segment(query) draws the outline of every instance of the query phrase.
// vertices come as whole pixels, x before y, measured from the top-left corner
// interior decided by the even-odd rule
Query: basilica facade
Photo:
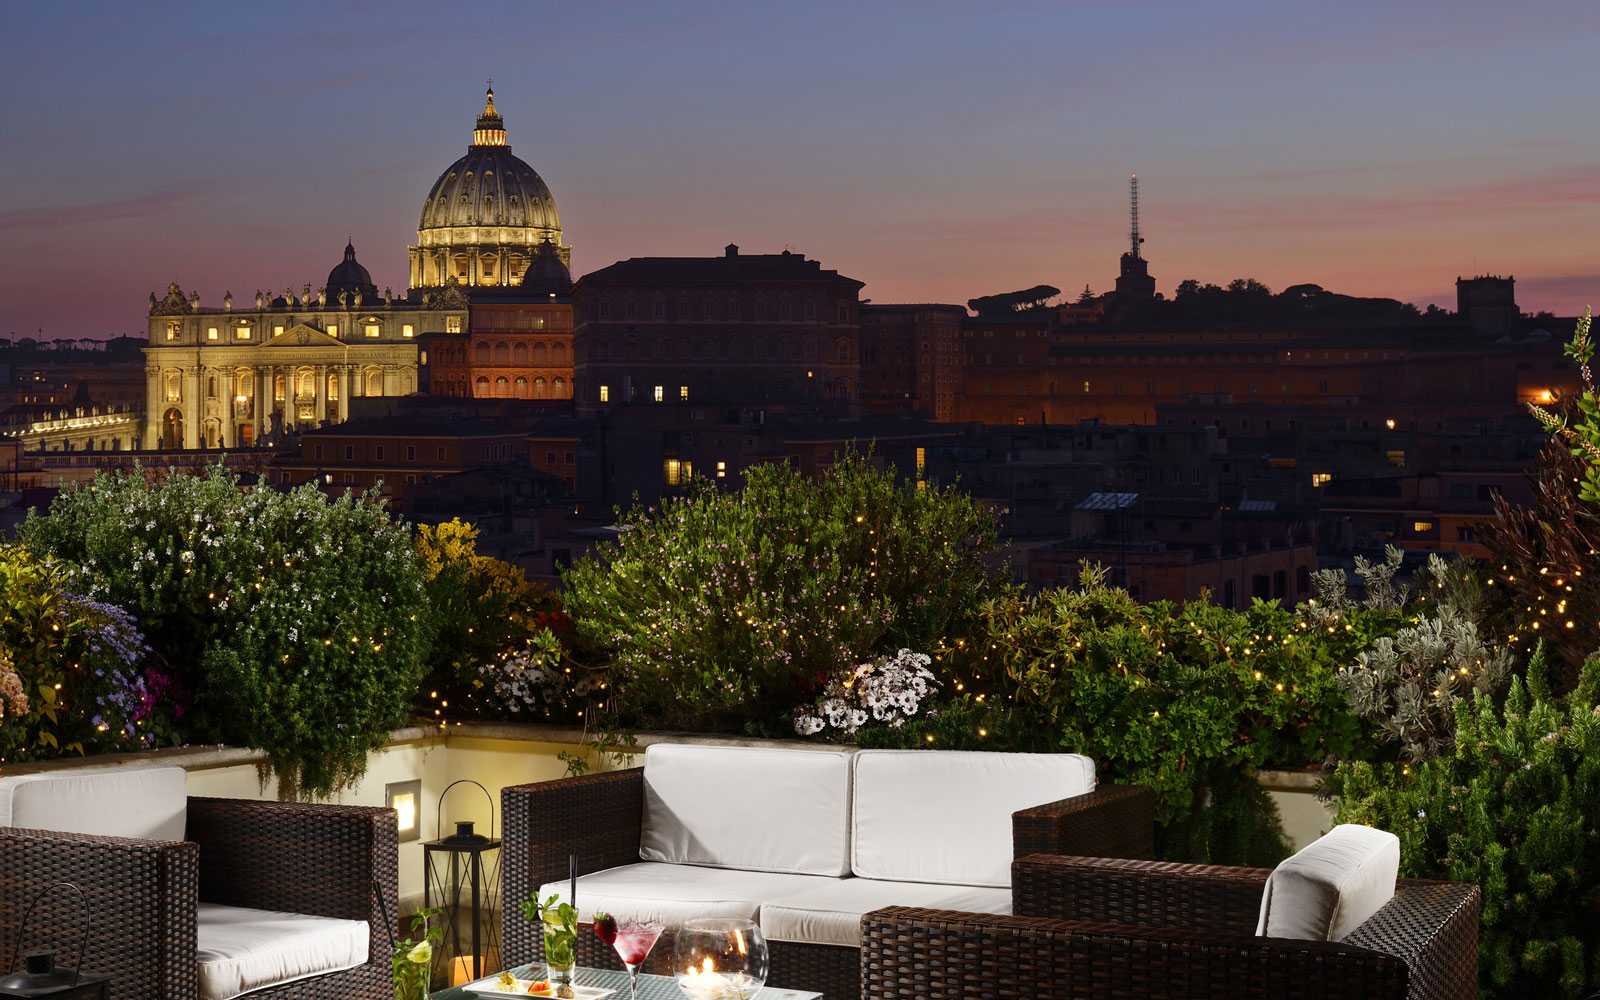
[[[513,155],[490,89],[467,151],[441,174],[424,201],[416,244],[409,249],[410,287],[401,295],[378,289],[350,244],[322,287],[257,291],[251,300],[237,304],[230,293],[211,306],[172,283],[164,296],[150,295],[141,447],[148,449],[235,449],[273,443],[287,434],[347,420],[352,398],[406,395],[425,390],[418,373],[430,350],[441,358],[513,351],[520,345],[474,345],[470,309],[481,301],[485,312],[506,313],[506,305],[522,304],[518,317],[538,304],[537,328],[524,331],[531,339],[570,337],[570,306],[565,296],[570,248],[565,244],[553,196],[534,169]],[[480,372],[434,389],[469,394],[559,398],[571,391],[566,341],[555,369]],[[535,342],[526,357],[549,367]],[[560,313],[546,336],[544,312]],[[499,315],[490,323],[504,340]]]

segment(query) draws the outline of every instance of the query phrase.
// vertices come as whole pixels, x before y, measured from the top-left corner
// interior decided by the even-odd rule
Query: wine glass
[[[639,971],[666,928],[662,922],[631,919],[619,921],[612,944],[614,949],[630,974],[631,998],[638,1000],[637,983]]]
[[[673,972],[679,987],[689,1000],[751,1000],[763,987],[769,973],[769,955],[767,943],[757,924],[749,920],[733,919],[702,919],[685,922],[677,931],[674,946]]]

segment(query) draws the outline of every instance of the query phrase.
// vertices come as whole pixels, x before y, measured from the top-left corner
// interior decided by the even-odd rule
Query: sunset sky
[[[379,286],[405,284],[405,255],[427,187],[465,148],[489,76],[513,146],[553,188],[578,275],[628,256],[717,254],[730,240],[755,253],[791,247],[863,281],[873,301],[950,301],[1042,283],[1107,290],[1126,242],[1126,175],[1139,172],[1147,255],[1162,292],[1186,278],[1223,282],[1237,276],[1452,305],[1457,274],[1515,273],[1521,306],[1569,314],[1600,298],[1600,8],[1593,0],[1527,3],[783,3],[523,3],[508,4],[6,4],[0,148],[0,336],[142,334],[148,293],[175,279],[207,300],[323,281],[350,236]]]

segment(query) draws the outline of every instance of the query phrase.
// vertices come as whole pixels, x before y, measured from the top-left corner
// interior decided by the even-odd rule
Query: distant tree
[[[1201,284],[1195,279],[1185,279],[1178,284],[1175,295],[1178,298],[1190,297],[1198,295],[1201,291]]]
[[[1078,303],[1081,305],[1091,304],[1096,297],[1090,286],[1086,283],[1078,299]]]

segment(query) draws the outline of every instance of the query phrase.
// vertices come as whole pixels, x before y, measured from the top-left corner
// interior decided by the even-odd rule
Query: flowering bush
[[[29,549],[67,564],[72,586],[96,601],[109,601],[132,610],[146,629],[149,643],[169,671],[145,676],[145,690],[130,695],[153,705],[175,693],[193,692],[193,707],[183,724],[190,739],[243,744],[266,751],[285,794],[330,792],[360,774],[368,754],[406,717],[421,678],[430,629],[421,568],[406,527],[391,520],[378,496],[328,499],[309,484],[286,493],[264,488],[242,489],[235,476],[218,467],[203,476],[172,474],[152,484],[142,472],[100,475],[90,484],[66,489],[43,516],[29,517],[20,534]]]
[[[918,715],[924,701],[940,686],[935,676],[928,668],[932,661],[928,655],[902,648],[895,654],[883,656],[859,665],[846,674],[831,680],[817,703],[795,710],[794,730],[802,736],[816,735],[830,728],[839,736],[850,738],[869,720],[897,729]]]
[[[897,726],[862,717],[870,712],[844,704],[834,710],[859,745],[1082,753],[1095,760],[1102,779],[1152,788],[1158,802],[1158,847],[1164,858],[1231,863],[1275,864],[1288,850],[1271,803],[1251,773],[1268,765],[1302,766],[1360,745],[1359,728],[1334,680],[1334,670],[1367,623],[1320,627],[1271,602],[1231,611],[1201,599],[1184,605],[1137,602],[1122,590],[1105,585],[1103,572],[1086,566],[1078,587],[996,599],[984,605],[981,629],[935,646],[925,667],[942,683],[936,700],[922,702],[914,719],[901,714]],[[823,733],[814,721],[802,726]]]
[[[991,512],[957,490],[919,489],[861,456],[846,454],[817,480],[779,463],[751,468],[741,490],[724,492],[707,480],[685,497],[666,501],[660,509],[637,508],[622,514],[619,539],[575,563],[564,576],[567,604],[580,634],[608,659],[620,710],[642,724],[780,733],[796,705],[814,699],[832,678],[886,648],[928,648],[946,635],[966,633],[984,599],[1003,588],[992,565],[997,527]]]
[[[148,649],[135,622],[124,609],[71,594],[67,569],[15,545],[0,547],[0,762],[38,759],[62,754],[133,750],[172,742],[171,719],[184,711],[180,698],[158,698],[151,689],[164,675],[147,660]]]

